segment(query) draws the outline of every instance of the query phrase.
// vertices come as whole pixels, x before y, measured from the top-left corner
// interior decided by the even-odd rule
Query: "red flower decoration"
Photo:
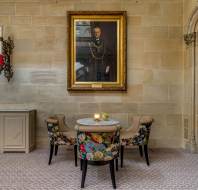
[[[91,133],[89,132],[85,132],[86,137],[87,136],[90,136],[91,138]]]
[[[80,151],[82,152],[86,152],[85,147],[82,143],[80,146]]]
[[[2,54],[0,52],[0,65],[4,65],[4,59]]]

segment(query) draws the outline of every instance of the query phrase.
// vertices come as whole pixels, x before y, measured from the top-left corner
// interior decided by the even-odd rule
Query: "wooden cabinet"
[[[31,151],[35,146],[35,134],[36,114],[36,110],[0,110],[0,152],[25,152],[27,153]]]

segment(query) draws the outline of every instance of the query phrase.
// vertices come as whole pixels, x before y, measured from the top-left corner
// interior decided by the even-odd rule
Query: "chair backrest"
[[[51,145],[52,144],[55,142],[57,137],[58,137],[59,133],[58,120],[54,117],[49,117],[46,121],[47,125],[48,135]]]
[[[76,128],[77,132],[77,141],[79,154],[79,158],[81,159],[95,161],[108,161],[113,159],[117,157],[118,156],[119,144],[119,127],[113,126],[103,126],[99,127],[89,126],[79,126]]]
[[[140,121],[140,125],[144,126],[146,130],[146,139],[147,143],[146,141],[147,144],[149,139],[151,127],[153,122],[154,122],[154,119],[152,117],[148,116],[145,116],[141,117]]]
[[[130,127],[126,129],[127,131],[128,132],[132,134],[134,134],[138,133],[140,126],[140,116],[133,116],[131,120],[132,122],[131,123],[131,127]]]
[[[57,114],[53,116],[58,120],[59,130],[60,132],[64,132],[68,131],[68,127],[65,122],[65,115],[63,114]]]
[[[151,123],[155,120],[151,117],[149,116],[142,116],[140,119],[140,124],[148,124],[146,125],[151,124],[153,124]]]

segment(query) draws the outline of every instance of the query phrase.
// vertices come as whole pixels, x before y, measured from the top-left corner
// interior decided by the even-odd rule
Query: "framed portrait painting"
[[[126,74],[126,12],[122,11],[82,11],[78,12],[74,11],[71,11],[67,13],[68,19],[68,63],[67,67],[68,71],[68,90],[86,90],[84,91],[90,90],[95,91],[106,90],[125,91],[127,87],[126,86],[127,75]]]

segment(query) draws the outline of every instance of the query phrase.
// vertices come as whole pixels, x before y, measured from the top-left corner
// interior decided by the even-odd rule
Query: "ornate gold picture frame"
[[[125,91],[127,87],[126,80],[127,82],[126,65],[126,11],[76,11],[71,11],[67,13],[68,21],[68,48],[68,63],[67,67],[68,85],[68,90],[78,91],[80,90],[89,91],[99,91],[103,90],[107,91],[110,90],[121,91]]]

